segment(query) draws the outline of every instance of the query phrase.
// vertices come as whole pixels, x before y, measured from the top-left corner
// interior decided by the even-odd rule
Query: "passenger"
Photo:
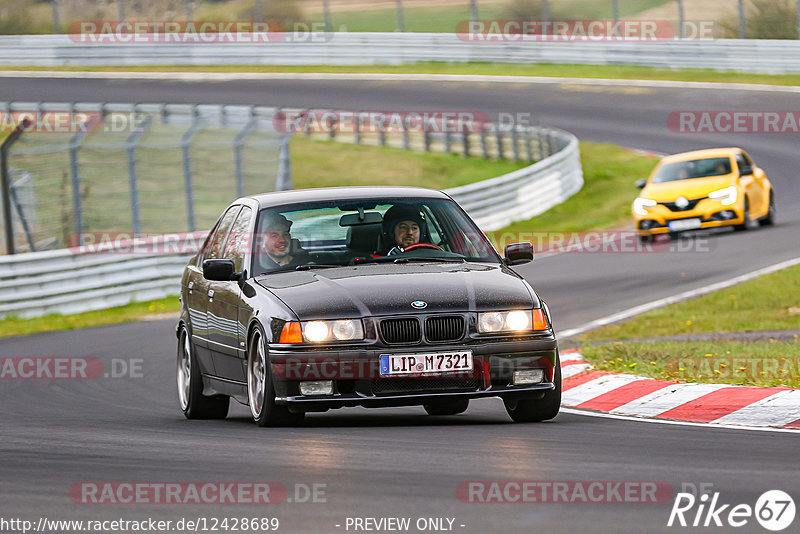
[[[419,210],[410,206],[395,205],[384,213],[382,226],[384,238],[384,242],[390,248],[385,255],[393,255],[402,253],[408,247],[419,243],[429,241],[427,223]]]
[[[297,247],[292,248],[292,239],[290,231],[292,222],[280,213],[269,214],[262,225],[262,246],[264,253],[260,258],[262,266],[265,270],[273,270],[281,267],[302,265],[310,262],[310,257],[307,251]]]

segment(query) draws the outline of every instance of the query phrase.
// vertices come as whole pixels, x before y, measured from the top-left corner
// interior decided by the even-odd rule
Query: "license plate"
[[[687,230],[696,229],[701,227],[701,220],[698,218],[694,218],[690,219],[687,219],[671,221],[667,224],[670,231],[680,231]]]
[[[453,372],[469,371],[473,369],[473,359],[471,351],[460,351],[458,352],[406,354],[386,354],[380,356],[380,374],[384,376],[390,375],[435,374]]]

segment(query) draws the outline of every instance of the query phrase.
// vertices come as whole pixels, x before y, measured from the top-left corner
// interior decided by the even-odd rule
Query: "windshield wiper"
[[[295,268],[296,271],[302,271],[316,269],[334,268],[343,267],[343,265],[335,264],[303,264],[296,267]]]
[[[452,258],[430,257],[412,257],[408,258],[398,258],[394,260],[394,263],[411,263],[409,262],[418,263],[434,262],[445,263],[465,263],[467,260],[464,258]]]

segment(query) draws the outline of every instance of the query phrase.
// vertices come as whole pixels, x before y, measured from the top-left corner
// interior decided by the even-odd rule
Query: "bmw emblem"
[[[680,197],[675,201],[675,205],[679,208],[684,209],[689,205],[689,201],[684,197]]]
[[[423,309],[427,307],[427,303],[424,301],[419,300],[411,303],[411,306],[416,309]]]

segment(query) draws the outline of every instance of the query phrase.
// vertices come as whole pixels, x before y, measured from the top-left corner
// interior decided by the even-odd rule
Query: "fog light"
[[[300,382],[299,387],[301,394],[305,396],[326,395],[333,395],[333,380],[326,380],[324,381],[304,381]]]
[[[513,385],[524,385],[541,383],[544,379],[544,369],[533,369],[531,370],[526,370],[514,371],[513,376]]]

